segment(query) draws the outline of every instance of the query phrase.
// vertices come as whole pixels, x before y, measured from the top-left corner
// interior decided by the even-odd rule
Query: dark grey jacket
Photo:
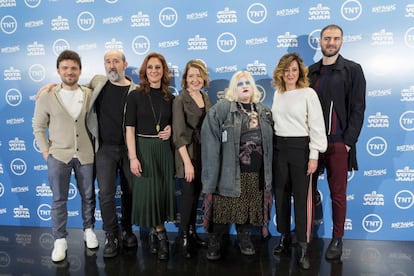
[[[240,183],[240,169],[239,158],[242,117],[237,107],[236,102],[231,102],[226,99],[221,99],[208,112],[202,126],[201,133],[202,157],[202,193],[216,193],[223,196],[232,197],[239,197],[241,192]],[[264,176],[264,185],[266,189],[271,189],[272,179],[273,136],[272,117],[270,109],[261,103],[256,103],[262,137]]]
[[[201,152],[200,138],[201,122],[203,113],[188,93],[182,90],[179,95],[173,100],[173,112],[172,135],[175,148],[175,160],[176,176],[180,178],[184,178],[184,164],[178,149],[185,145],[187,149],[189,156],[192,161],[196,171],[196,176],[199,177],[201,172],[201,163],[200,150]],[[211,105],[208,95],[205,91],[204,93],[202,93],[206,113],[210,109]]]

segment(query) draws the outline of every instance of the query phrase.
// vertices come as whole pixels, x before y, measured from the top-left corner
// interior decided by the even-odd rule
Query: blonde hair
[[[227,100],[232,101],[238,101],[237,84],[239,82],[240,77],[245,77],[250,83],[252,87],[253,91],[252,96],[250,100],[253,103],[258,103],[260,100],[261,95],[257,88],[256,84],[251,74],[247,71],[236,71],[238,72],[234,73],[229,83],[229,85],[227,89],[226,87],[225,97]]]

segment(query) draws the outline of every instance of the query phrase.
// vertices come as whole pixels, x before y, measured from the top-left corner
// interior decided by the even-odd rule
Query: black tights
[[[182,179],[182,189],[181,212],[181,216],[180,231],[188,231],[190,225],[195,226],[197,214],[197,210],[199,199],[200,194],[202,186],[199,178],[195,178],[192,182],[188,182]]]

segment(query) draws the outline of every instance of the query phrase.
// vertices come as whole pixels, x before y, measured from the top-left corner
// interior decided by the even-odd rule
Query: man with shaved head
[[[132,233],[131,214],[132,203],[131,184],[131,175],[127,150],[125,140],[123,123],[126,100],[128,93],[137,87],[132,80],[125,76],[125,70],[128,65],[126,61],[125,56],[121,51],[115,50],[110,50],[104,54],[104,64],[107,76],[99,75],[94,76],[88,86],[93,89],[93,93],[91,101],[91,110],[87,119],[88,127],[93,136],[95,143],[95,159],[96,173],[99,189],[99,200],[103,225],[103,229],[106,235],[105,246],[103,253],[104,257],[114,257],[118,254],[119,244],[119,230],[115,196],[118,176],[119,177],[122,194],[121,199],[121,239],[124,247],[137,247],[137,237]]]

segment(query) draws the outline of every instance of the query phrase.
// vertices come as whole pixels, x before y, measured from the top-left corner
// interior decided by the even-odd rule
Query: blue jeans
[[[93,176],[93,163],[81,165],[77,158],[74,158],[67,164],[56,159],[50,154],[47,159],[49,184],[52,191],[52,207],[51,211],[52,225],[52,233],[55,239],[64,238],[67,236],[66,226],[67,222],[67,206],[69,186],[70,183],[72,168],[75,173],[76,184],[81,197],[83,226],[84,229],[93,228],[95,220],[94,216],[96,203]]]

